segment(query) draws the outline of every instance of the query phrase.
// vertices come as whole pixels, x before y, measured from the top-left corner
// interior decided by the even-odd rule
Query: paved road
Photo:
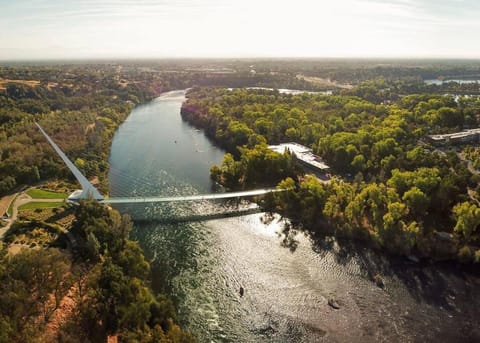
[[[1,198],[0,201],[0,216],[3,216],[7,211],[10,204],[18,193],[14,193],[9,195],[8,195]]]

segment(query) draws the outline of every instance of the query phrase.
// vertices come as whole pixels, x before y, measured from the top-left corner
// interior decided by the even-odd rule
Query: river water
[[[365,248],[341,246],[331,239],[314,244],[300,233],[286,247],[280,234],[282,226],[277,217],[267,225],[262,223],[263,213],[246,216],[190,223],[135,222],[132,238],[138,240],[152,264],[154,289],[167,293],[174,301],[178,310],[180,322],[202,342],[423,342],[427,341],[448,342],[480,340],[480,280],[473,273],[447,265],[436,266],[426,263],[408,263],[402,259],[387,258]],[[136,107],[118,130],[112,144],[109,176],[112,196],[186,195],[210,192],[209,167],[221,162],[224,152],[212,145],[202,133],[181,120],[180,107],[185,95],[183,91],[169,92],[146,104]],[[152,206],[138,205],[120,208],[138,219],[205,213],[221,208],[221,204],[205,202]],[[370,280],[374,274],[381,274],[386,287],[382,290]],[[327,302],[333,297],[341,308],[333,309]],[[238,292],[241,286],[245,291],[242,298]]]

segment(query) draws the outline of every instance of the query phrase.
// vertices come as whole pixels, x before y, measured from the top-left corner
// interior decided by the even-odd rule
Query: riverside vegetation
[[[480,209],[475,196],[468,195],[477,189],[480,177],[471,173],[453,150],[440,151],[422,141],[427,134],[460,130],[465,127],[479,127],[480,100],[475,97],[471,98],[437,94],[396,94],[394,101],[371,81],[337,96],[310,94],[291,95],[265,90],[193,89],[188,95],[188,100],[181,111],[185,120],[205,129],[207,135],[229,151],[221,166],[212,166],[211,178],[234,190],[274,182],[288,191],[276,194],[266,201],[266,209],[278,211],[314,235],[332,234],[337,236],[366,240],[393,253],[407,255],[415,254],[436,259],[457,259],[464,262],[480,262],[479,229]],[[311,147],[329,163],[335,174],[345,176],[344,181],[339,177],[324,184],[315,177],[302,175],[288,151],[283,155],[269,151],[267,144],[295,141]],[[363,97],[364,86],[374,90]],[[383,79],[381,88],[390,85]]]

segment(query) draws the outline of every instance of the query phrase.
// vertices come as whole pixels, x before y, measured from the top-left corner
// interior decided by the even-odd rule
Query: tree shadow
[[[56,223],[61,220],[69,216],[74,214],[74,209],[69,208],[62,211],[60,211],[56,213],[48,218],[46,220],[47,223]]]
[[[280,244],[282,247],[287,248],[289,249],[291,253],[294,253],[298,247],[299,243],[299,242],[296,238],[297,234],[299,233],[299,229],[298,225],[289,221],[283,221],[282,230],[278,235],[280,237],[284,236]],[[280,221],[283,220],[283,217],[278,220]]]
[[[309,234],[313,250],[321,257],[326,257],[329,253],[333,258],[335,263],[344,266],[350,263],[355,263],[360,269],[359,276],[369,280],[380,286],[385,286],[388,293],[388,281],[383,284],[386,279],[401,283],[411,296],[419,303],[424,303],[450,311],[456,311],[455,302],[470,307],[468,298],[474,298],[478,306],[480,294],[480,270],[470,265],[464,265],[457,262],[436,262],[424,260],[417,262],[412,261],[405,257],[388,254],[375,249],[364,242],[353,241],[344,239],[337,239],[320,234]]]

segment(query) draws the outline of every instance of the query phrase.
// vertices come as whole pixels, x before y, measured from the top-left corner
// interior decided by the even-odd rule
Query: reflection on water
[[[135,222],[133,237],[139,240],[152,264],[154,288],[168,293],[176,303],[182,323],[197,336],[200,342],[296,342],[459,341],[480,338],[478,313],[480,281],[477,276],[447,266],[437,267],[426,264],[409,264],[400,259],[388,259],[361,247],[348,246],[329,239],[314,244],[301,233],[286,243],[282,234],[283,222],[277,217],[263,224],[263,213],[203,222],[167,224]],[[208,177],[210,165],[221,162],[223,152],[211,145],[204,135],[181,121],[179,111],[184,92],[173,92],[136,108],[117,132],[112,146],[110,179],[112,196],[153,195],[182,195],[204,193],[212,188]],[[184,215],[208,213],[222,207],[217,202],[163,204],[154,206],[136,205],[122,209],[137,216]],[[384,290],[378,287],[371,280],[375,274],[381,275],[386,286]],[[334,299],[341,308],[335,309],[328,305],[328,299]],[[240,287],[244,287],[244,295],[240,296]]]

